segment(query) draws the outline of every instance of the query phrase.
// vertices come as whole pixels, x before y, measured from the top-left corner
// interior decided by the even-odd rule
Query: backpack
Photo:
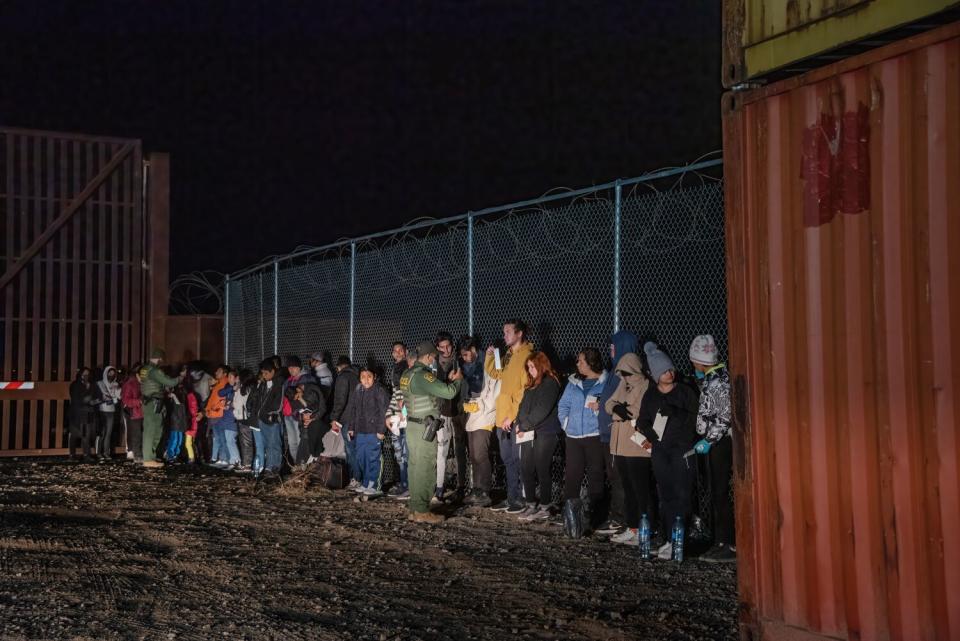
[[[564,532],[569,538],[578,539],[582,538],[589,530],[589,520],[582,500],[578,498],[574,498],[565,500],[562,512],[563,520],[563,528]]]
[[[343,460],[321,456],[316,464],[319,466],[318,473],[321,483],[327,488],[336,490],[345,488],[349,483],[347,467]]]

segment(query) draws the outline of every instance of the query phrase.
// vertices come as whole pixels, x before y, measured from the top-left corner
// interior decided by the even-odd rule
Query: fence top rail
[[[423,219],[400,227],[356,237],[342,239],[325,245],[307,248],[267,259],[253,266],[227,275],[227,281],[238,279],[268,267],[279,261],[305,257],[309,255],[389,236],[434,226],[451,224],[482,216],[531,206],[558,200],[573,198],[617,187],[624,187],[721,166],[723,162],[722,157],[695,162],[687,165],[659,170],[628,179],[619,179],[598,185],[553,194],[469,212],[462,214],[438,219],[432,218]]]

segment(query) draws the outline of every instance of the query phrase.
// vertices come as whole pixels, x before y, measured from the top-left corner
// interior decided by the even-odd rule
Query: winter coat
[[[300,400],[294,399],[291,404],[294,414],[297,415],[302,425],[303,419],[302,414],[309,413],[312,417],[312,421],[323,421],[327,411],[326,395],[322,387],[315,383],[304,383],[302,382],[297,385],[303,385],[303,393]]]
[[[227,387],[227,376],[221,379],[216,381],[211,388],[209,397],[206,401],[205,406],[205,414],[208,419],[219,419],[224,416],[224,412],[227,406],[227,398],[219,393]]]
[[[496,400],[499,393],[501,381],[485,375],[482,388],[479,394],[467,400],[464,407],[468,408],[472,405],[476,405],[476,411],[469,412],[465,428],[467,432],[482,430],[491,431],[496,427]]]
[[[586,400],[588,396],[596,397],[603,388],[608,377],[608,373],[604,371],[588,390],[584,391],[585,381],[577,375],[571,375],[558,404],[558,417],[566,435],[571,438],[582,438],[599,435],[598,414],[591,409],[586,407]]]
[[[498,426],[503,424],[505,419],[514,420],[517,416],[528,378],[525,362],[533,351],[532,343],[524,342],[518,346],[516,352],[507,351],[507,355],[502,355],[502,370],[495,369],[495,360],[493,354],[486,355],[484,366],[485,371],[488,376],[501,381],[500,391],[496,401],[496,421]]]
[[[616,368],[620,359],[628,353],[636,353],[638,348],[638,340],[634,333],[621,329],[610,337],[609,343],[614,346],[615,360],[613,369],[607,379],[603,389],[599,390],[598,399],[600,410],[598,417],[598,426],[602,443],[610,443],[612,430],[612,417],[605,409],[606,401],[613,395],[620,383],[620,379],[616,372]]]
[[[235,392],[235,388],[228,383],[217,392],[217,394],[221,400],[222,410],[222,414],[217,424],[217,428],[229,430],[237,430],[237,425],[233,410],[233,404]]]
[[[353,391],[359,383],[359,371],[353,366],[349,366],[338,373],[334,383],[334,388],[332,408],[330,415],[330,420],[340,422],[348,404],[349,398]]]
[[[249,414],[247,408],[247,403],[252,388],[245,388],[239,385],[234,391],[232,406],[233,414],[239,424],[250,425],[249,420]]]
[[[129,418],[134,419],[143,419],[143,410],[140,381],[135,374],[131,374],[124,382],[121,391],[121,403]]]
[[[200,403],[197,393],[195,392],[187,392],[185,396],[188,420],[189,424],[188,428],[185,432],[187,436],[196,437],[198,431]]]
[[[214,378],[208,373],[202,370],[190,372],[190,375],[194,381],[193,388],[198,397],[201,404],[205,404],[211,393],[211,389],[214,383]]]
[[[95,385],[89,381],[85,382],[79,376],[72,382],[69,388],[70,401],[69,416],[71,422],[78,423],[84,423],[93,421],[95,417],[95,408],[101,401]]]
[[[637,428],[652,442],[654,451],[660,448],[677,453],[685,453],[692,448],[697,439],[696,430],[696,423],[698,411],[698,402],[697,393],[688,385],[682,382],[676,384],[671,392],[663,394],[656,385],[651,385],[644,396],[637,421]],[[658,413],[668,418],[662,439],[657,437],[653,425]]]
[[[617,371],[621,372],[619,386],[605,403],[605,409],[612,417],[610,453],[617,456],[648,458],[652,453],[634,442],[631,437],[637,432],[636,419],[640,415],[642,402],[650,384],[648,378],[644,375],[639,357],[634,353],[628,353],[618,361]],[[612,408],[620,404],[625,404],[632,419],[625,420],[615,415]],[[623,376],[622,372],[629,372],[631,376]]]
[[[116,369],[112,366],[108,366],[103,370],[102,380],[97,383],[98,393],[102,400],[98,407],[101,412],[112,414],[114,413],[121,400],[121,386],[115,380],[112,382],[108,380],[108,372],[113,371],[116,375]]]
[[[347,407],[340,421],[348,432],[353,432],[357,434],[382,434],[386,431],[384,418],[389,402],[389,397],[387,391],[382,385],[376,383],[368,389],[358,384],[351,394]]]
[[[283,416],[294,416],[293,400],[296,394],[296,389],[299,384],[316,384],[316,378],[307,370],[303,370],[297,377],[288,377],[283,383],[283,393],[284,397],[283,406]]]
[[[282,419],[281,413],[282,399],[282,382],[275,379],[270,381],[261,380],[251,392],[247,402],[247,411],[251,421],[255,420],[270,424],[279,424]]]
[[[711,443],[716,443],[730,432],[731,417],[730,385],[728,372],[724,364],[720,364],[707,371],[701,383],[701,389],[696,430],[698,435],[702,436]]]
[[[561,428],[557,412],[557,405],[560,394],[560,384],[551,377],[544,376],[540,384],[525,391],[518,410],[516,421],[519,430],[524,432],[534,430],[539,435],[555,434],[560,432]]]
[[[438,356],[437,359],[437,379],[444,383],[449,383],[451,374],[460,369],[460,364],[455,354],[448,360]],[[438,402],[440,415],[444,417],[453,417],[462,414],[461,395],[451,399],[443,399]],[[461,390],[463,387],[463,382],[461,382]]]
[[[327,363],[322,362],[313,369],[313,375],[319,385],[326,390],[331,389],[334,383],[334,376]]]
[[[405,359],[394,363],[391,372],[391,385],[393,389],[397,389],[399,386],[400,378],[404,372],[408,369],[407,361]]]

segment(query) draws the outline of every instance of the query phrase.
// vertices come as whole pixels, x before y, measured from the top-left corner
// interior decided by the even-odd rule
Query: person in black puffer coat
[[[378,494],[381,466],[381,443],[385,437],[385,426],[384,417],[390,399],[385,388],[376,382],[376,375],[372,370],[364,368],[360,372],[360,382],[350,395],[350,399],[341,419],[349,438],[354,444],[356,467],[354,478],[360,482],[360,491],[369,496]]]
[[[532,431],[535,438],[531,441],[522,442],[520,447],[521,471],[527,508],[518,516],[522,520],[542,520],[550,517],[550,507],[553,503],[552,482],[550,471],[552,459],[562,431],[557,408],[561,390],[558,378],[547,356],[542,352],[536,352],[527,357],[526,368],[529,378],[519,407],[515,425],[518,441]]]

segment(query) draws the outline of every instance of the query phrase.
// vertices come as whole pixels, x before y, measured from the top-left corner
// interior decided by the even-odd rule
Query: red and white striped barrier
[[[13,381],[7,382],[0,381],[0,390],[27,390],[34,389],[34,382],[17,381]]]

